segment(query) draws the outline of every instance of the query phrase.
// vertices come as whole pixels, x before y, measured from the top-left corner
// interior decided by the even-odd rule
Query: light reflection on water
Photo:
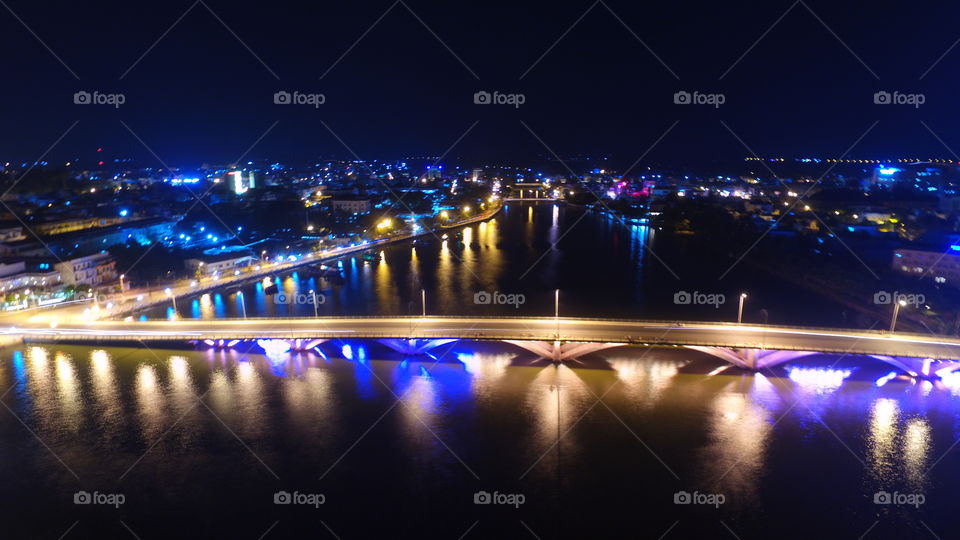
[[[165,406],[166,394],[159,386],[155,366],[141,364],[137,370],[134,383],[135,389],[137,410],[140,423],[140,434],[144,442],[151,442],[161,435],[164,426]]]
[[[905,415],[901,410],[899,401],[888,398],[880,398],[873,402],[867,439],[868,461],[871,473],[879,486],[899,485],[901,482],[916,492],[924,489],[927,484],[927,471],[931,448],[931,428],[926,418]]]
[[[678,474],[681,486],[726,494],[730,512],[766,507],[769,490],[810,454],[822,459],[815,465],[825,475],[853,472],[861,477],[867,494],[883,489],[922,492],[937,488],[937,475],[928,471],[952,442],[956,398],[945,389],[925,392],[917,386],[895,381],[878,390],[869,379],[822,382],[818,376],[789,377],[771,374],[706,375],[690,370],[691,359],[676,351],[611,350],[584,364],[555,365],[537,362],[506,345],[458,343],[439,362],[427,357],[400,358],[372,342],[330,343],[320,346],[326,354],[294,353],[271,357],[240,351],[172,351],[37,345],[24,349],[22,381],[17,381],[17,362],[0,370],[3,384],[25,384],[24,394],[10,405],[52,450],[78,469],[78,474],[119,475],[149,449],[134,471],[132,485],[166,475],[217,476],[202,467],[233,467],[240,463],[255,472],[259,468],[250,451],[272,468],[319,476],[381,416],[370,436],[372,450],[389,448],[393,461],[431,464],[430,474],[463,475],[460,459],[485,476],[482,455],[516,480],[529,468],[527,489],[554,484],[559,473],[570,490],[620,460],[620,475],[642,474],[645,482],[667,477],[658,459]],[[32,456],[44,465],[28,472],[41,476],[62,474],[61,465],[43,452]],[[677,484],[670,478],[661,488],[675,492]],[[937,465],[941,475],[953,470],[948,462]],[[9,430],[29,443],[30,432]],[[346,458],[344,472],[360,465]],[[850,452],[867,465],[859,471]],[[123,439],[137,441],[131,449],[120,443]],[[224,446],[236,454],[223,459]]]

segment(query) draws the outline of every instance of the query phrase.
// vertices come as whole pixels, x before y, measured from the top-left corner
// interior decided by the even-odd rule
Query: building
[[[87,285],[94,287],[112,282],[118,279],[118,274],[116,268],[116,261],[107,253],[102,252],[91,255],[77,257],[55,264],[55,268],[60,274],[65,285]]]
[[[119,223],[110,226],[79,230],[43,237],[41,242],[34,238],[6,241],[0,241],[0,256],[39,257],[53,255],[61,258],[101,251],[112,246],[135,242],[145,245],[171,237],[177,221],[160,218],[150,218]]]
[[[334,211],[344,212],[350,214],[365,214],[370,213],[372,207],[370,199],[352,198],[334,198],[332,204]]]
[[[54,269],[51,264],[47,263],[32,264],[28,265],[26,261],[17,261],[15,262],[0,262],[0,293],[7,295],[32,289],[41,290],[62,285],[62,279],[59,271]]]
[[[249,267],[255,260],[253,253],[248,250],[241,251],[225,252],[212,255],[202,255],[202,256],[185,260],[185,265],[188,271],[193,275],[198,276],[209,276],[229,274],[233,274],[238,271],[242,271]]]
[[[946,283],[956,286],[960,286],[960,245],[951,245],[947,253],[936,251],[932,251],[908,249],[898,249],[894,252],[892,265],[894,270],[920,277],[928,276],[939,282]]]
[[[117,216],[118,217],[87,217],[29,224],[30,230],[35,234],[40,236],[55,235],[98,228],[111,226],[123,223],[127,221],[134,221],[130,218]]]
[[[256,187],[256,183],[254,173],[252,170],[245,175],[243,171],[231,171],[229,175],[231,179],[231,186],[235,194],[242,194]]]
[[[0,225],[0,242],[6,242],[22,240],[27,238],[23,231],[23,227],[20,225],[15,225],[12,224],[8,225]]]

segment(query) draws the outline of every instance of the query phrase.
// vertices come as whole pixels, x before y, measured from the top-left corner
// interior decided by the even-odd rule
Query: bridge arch
[[[728,362],[743,369],[758,370],[769,368],[786,362],[821,353],[806,351],[792,351],[732,348],[695,346],[691,345],[684,348],[702,352]]]

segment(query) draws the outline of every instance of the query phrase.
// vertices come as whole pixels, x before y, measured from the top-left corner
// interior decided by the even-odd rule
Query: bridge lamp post
[[[890,331],[891,333],[895,331],[895,327],[900,308],[907,305],[905,300],[900,300],[895,302],[890,327]]]
[[[246,313],[244,297],[243,291],[238,291],[238,297],[240,301],[244,320],[248,319],[247,318],[247,313]]]
[[[425,289],[421,289],[421,294],[422,312],[422,316],[426,318],[426,306]]]
[[[175,295],[173,293],[172,289],[168,287],[168,288],[164,289],[164,293],[169,297],[171,298],[174,311],[174,316],[177,316],[177,312],[176,299]]]
[[[744,303],[747,297],[747,293],[741,293],[739,297],[739,301],[738,314],[737,323],[742,325],[742,318]]]
[[[559,310],[559,289],[555,289],[555,317],[557,329],[557,337],[559,340],[560,333]]]
[[[313,309],[314,307],[315,318],[318,318],[318,312],[317,299],[316,295],[315,290],[310,290],[310,292],[312,299]]]

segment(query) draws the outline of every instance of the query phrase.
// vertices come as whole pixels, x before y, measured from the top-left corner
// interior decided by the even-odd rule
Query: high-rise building
[[[237,194],[242,194],[251,189],[256,188],[256,182],[254,172],[250,171],[245,178],[243,171],[231,171],[229,174],[232,178],[233,191]]]

